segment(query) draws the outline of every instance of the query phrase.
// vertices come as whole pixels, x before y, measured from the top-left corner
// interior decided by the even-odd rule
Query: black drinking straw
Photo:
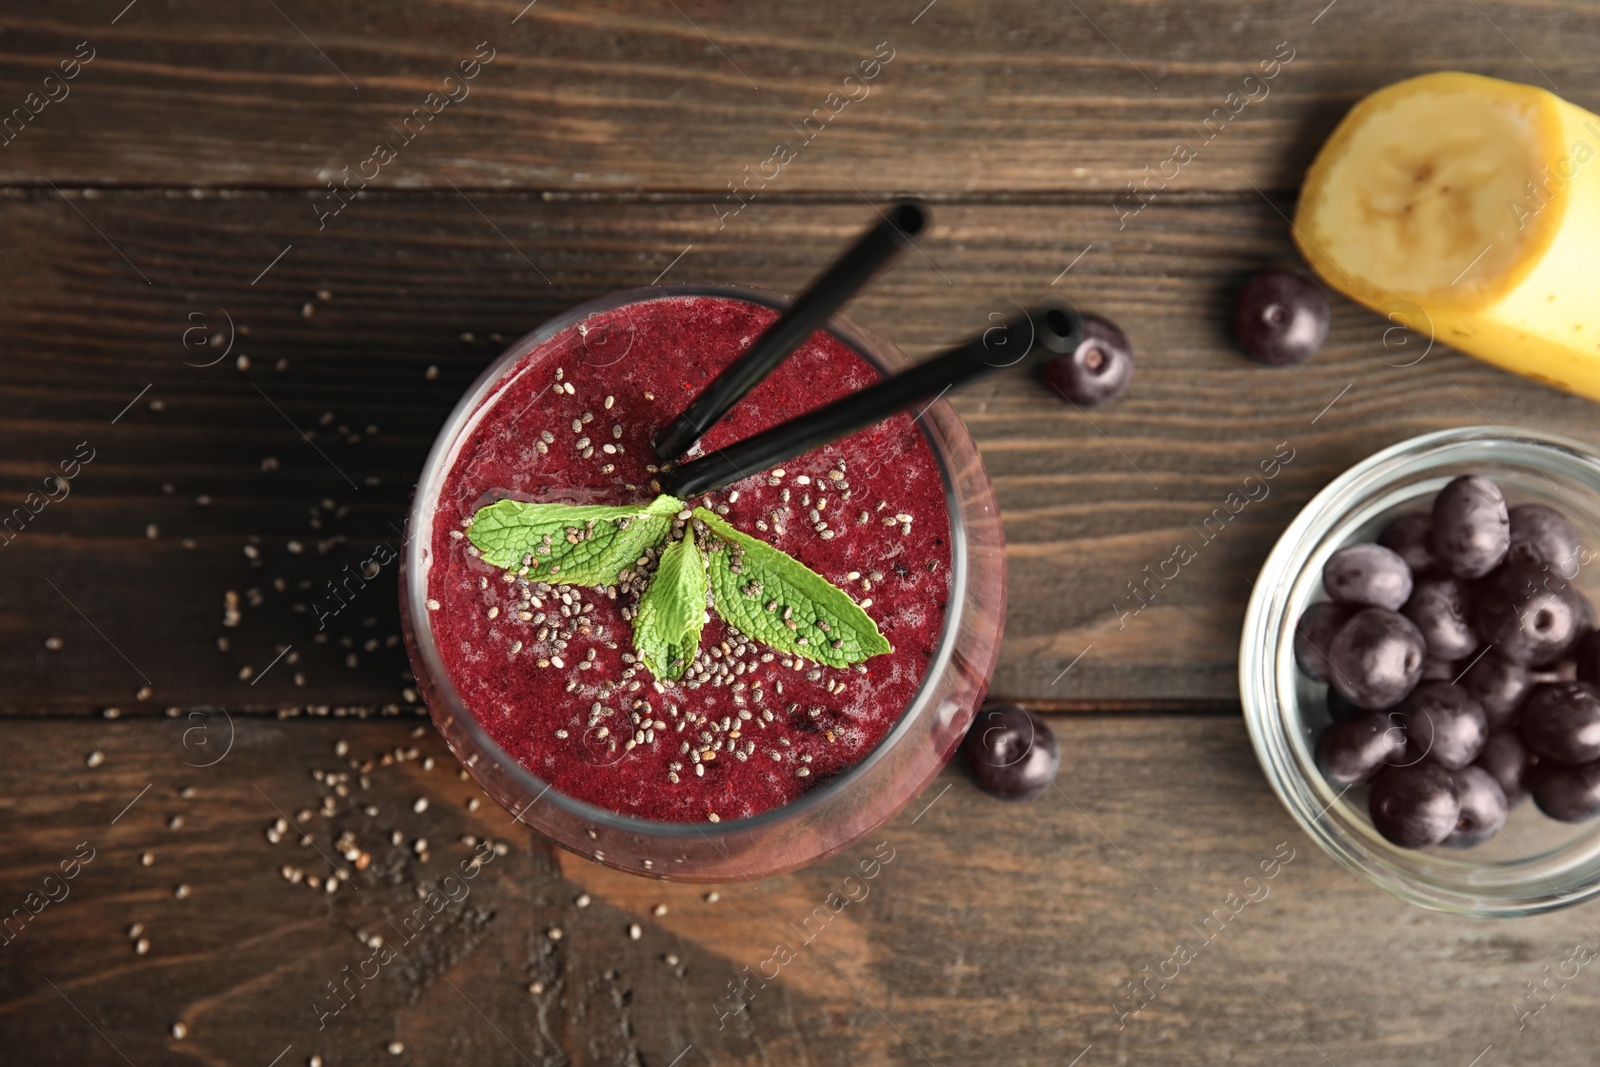
[[[654,442],[658,458],[668,462],[679,456],[865,285],[875,273],[895,258],[927,224],[927,211],[914,200],[902,200],[895,204],[847,250],[751,345],[750,349],[715,378]]]
[[[1009,367],[1028,366],[1074,351],[1082,339],[1082,323],[1077,311],[1049,303],[1017,317],[935,357],[858,392],[682,466],[660,477],[662,491],[681,498],[712,492],[864,428],[918,402],[936,400],[948,392]]]

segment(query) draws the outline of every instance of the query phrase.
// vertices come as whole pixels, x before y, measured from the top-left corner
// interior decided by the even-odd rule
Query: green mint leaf
[[[706,619],[707,574],[705,558],[691,535],[687,534],[665,548],[633,621],[633,643],[644,664],[660,680],[675,680],[683,675],[695,658]]]
[[[528,578],[561,585],[592,586],[615,584],[622,570],[633,566],[645,551],[669,537],[674,516],[684,508],[684,501],[663,494],[647,505],[607,506],[529,503],[505,499],[477,510],[466,534],[489,564],[516,572],[528,557]]]
[[[728,623],[764,645],[835,667],[844,667],[893,650],[874,622],[847,594],[791,556],[763,541],[739,531],[708,509],[696,508],[693,516],[705,524],[716,537],[708,545],[710,583],[715,610]]]

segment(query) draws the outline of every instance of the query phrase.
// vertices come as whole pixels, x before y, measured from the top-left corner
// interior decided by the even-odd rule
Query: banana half
[[[1293,233],[1303,255],[1327,284],[1395,321],[1519,374],[1600,400],[1600,118],[1544,90],[1471,74],[1446,71],[1402,81],[1371,94],[1352,108],[1320,151],[1304,182]]]

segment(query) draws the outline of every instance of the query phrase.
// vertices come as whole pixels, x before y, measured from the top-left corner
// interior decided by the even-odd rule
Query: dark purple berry
[[[1568,579],[1575,577],[1579,568],[1580,541],[1577,532],[1569,520],[1559,511],[1544,504],[1524,504],[1509,509],[1509,547],[1507,556],[1510,561],[1528,564],[1549,570],[1558,577]]]
[[[1423,636],[1430,656],[1453,661],[1469,656],[1478,647],[1478,639],[1470,624],[1467,592],[1458,580],[1447,577],[1431,577],[1419,581],[1401,610],[1417,627]]]
[[[1433,552],[1438,563],[1451,574],[1463,578],[1478,578],[1488,573],[1501,563],[1507,552],[1510,539],[1508,509],[1499,488],[1490,480],[1477,476],[1460,476],[1448,483],[1436,496],[1433,506]]]
[[[1461,809],[1461,802],[1452,772],[1429,759],[1410,766],[1384,768],[1374,780],[1369,800],[1369,809],[1375,828],[1388,840],[1401,847],[1420,848],[1440,843],[1456,829]]]
[[[1514,731],[1502,730],[1491,733],[1474,764],[1486,771],[1497,781],[1510,806],[1514,806],[1527,795],[1525,777],[1533,759]]]
[[[1530,671],[1529,678],[1534,682],[1539,683],[1564,681],[1568,682],[1577,681],[1575,659],[1568,657],[1534,671]]]
[[[1523,703],[1519,716],[1519,735],[1531,753],[1570,767],[1600,759],[1600,695],[1584,683],[1573,681],[1537,684]]]
[[[1370,712],[1332,724],[1319,739],[1316,752],[1318,764],[1329,781],[1341,786],[1353,785],[1367,780],[1386,764],[1402,753],[1405,747],[1404,733],[1383,713]]]
[[[1454,771],[1456,791],[1460,799],[1460,810],[1455,829],[1442,843],[1446,846],[1464,848],[1478,844],[1493,836],[1505,823],[1510,807],[1507,797],[1495,778],[1484,770],[1474,765]]]
[[[1581,637],[1574,645],[1573,652],[1576,679],[1592,686],[1600,687],[1600,631],[1590,630]]]
[[[1315,680],[1326,681],[1331,671],[1326,658],[1331,648],[1334,637],[1350,616],[1349,610],[1328,600],[1311,605],[1301,617],[1294,639],[1294,652],[1299,668]]]
[[[1045,722],[1018,705],[999,705],[982,709],[975,719],[963,743],[969,765],[980,786],[987,792],[1003,800],[1028,800],[1038,797],[1051,786],[1059,768],[1059,750],[1052,731]]]
[[[1526,668],[1491,649],[1483,653],[1465,670],[1460,683],[1478,699],[1486,714],[1491,729],[1497,729],[1508,723],[1531,686]]]
[[[1043,380],[1064,397],[1080,405],[1096,405],[1116,398],[1126,391],[1134,375],[1135,361],[1132,347],[1126,335],[1113,323],[1097,315],[1085,313],[1082,317],[1083,339],[1075,351],[1047,362],[1042,371]]]
[[[1338,632],[1329,650],[1330,683],[1355,704],[1373,710],[1388,708],[1400,702],[1416,685],[1420,677],[1424,656],[1424,640],[1413,624],[1398,613],[1380,608],[1366,608],[1353,616]]]
[[[1342,547],[1331,555],[1324,566],[1322,578],[1325,589],[1334,601],[1354,607],[1368,606],[1399,610],[1412,594],[1413,584],[1410,571],[1402,558],[1390,549],[1372,543],[1356,543]]]
[[[1600,813],[1600,761],[1576,767],[1567,767],[1545,762],[1533,764],[1526,777],[1526,784],[1536,804],[1542,812],[1554,819],[1570,822],[1584,821]]]
[[[1594,628],[1596,620],[1594,607],[1587,597],[1574,584],[1570,590],[1579,610],[1580,616],[1583,622],[1583,629],[1588,630]]]
[[[1240,291],[1235,301],[1233,322],[1235,338],[1245,354],[1256,362],[1271,366],[1287,366],[1302,363],[1316,353],[1326,339],[1331,318],[1328,302],[1320,287],[1305,277],[1283,270],[1266,270],[1252,277]]]
[[[1556,662],[1570,649],[1584,630],[1583,608],[1570,584],[1539,568],[1523,564],[1509,564],[1493,573],[1478,589],[1474,623],[1481,639],[1507,658],[1536,667]]]
[[[1419,576],[1436,566],[1432,548],[1432,512],[1418,511],[1403,514],[1392,520],[1378,537],[1378,543],[1396,552],[1407,564],[1414,576]]]
[[[1465,688],[1445,682],[1429,682],[1418,686],[1408,699],[1403,710],[1403,720],[1409,744],[1405,762],[1415,762],[1428,758],[1451,770],[1466,766],[1478,756],[1488,735],[1487,721],[1481,706]]]

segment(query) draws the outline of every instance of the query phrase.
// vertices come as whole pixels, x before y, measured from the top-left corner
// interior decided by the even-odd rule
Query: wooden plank
[[[0,898],[8,915],[48,887],[59,899],[12,926],[0,979],[0,1028],[8,1035],[8,1064],[95,1063],[129,1062],[263,1066],[288,1047],[282,1062],[528,1064],[809,1062],[1066,1064],[1092,1044],[1088,1062],[1401,1064],[1486,1062],[1592,1063],[1593,987],[1572,979],[1536,1017],[1526,990],[1596,935],[1578,912],[1486,923],[1419,911],[1363,883],[1315,850],[1267,790],[1236,718],[1080,716],[1056,720],[1063,752],[1062,792],[1021,808],[987,799],[954,769],[867,842],[799,874],[706,890],[623,876],[543,845],[490,802],[468,812],[473,795],[431,729],[413,738],[408,724],[236,718],[233,749],[213,767],[189,721],[0,722],[0,740],[28,757],[0,764],[0,806],[11,829],[0,848]],[[507,844],[429,923],[403,926],[419,895],[477,852],[463,835]],[[1124,985],[1167,959],[1180,939],[1198,955],[1135,1016]],[[318,852],[351,869],[353,882],[331,895],[283,880],[283,865],[323,877],[331,866]],[[309,772],[349,772],[352,795],[333,800],[334,815],[300,817],[331,792]],[[315,846],[265,839],[279,809],[304,825]],[[372,859],[358,871],[333,849],[346,830]],[[414,747],[419,758],[373,767],[363,790],[355,764]],[[747,986],[744,1011],[721,997],[764,965],[773,982]],[[1232,892],[1259,898],[1226,924],[1212,917]],[[360,935],[381,935],[402,954],[380,967]],[[326,984],[362,972],[337,1015]],[[58,874],[82,844],[95,852],[64,884]],[[137,922],[151,947],[140,956],[126,931]],[[767,963],[781,942],[796,954],[783,966]],[[228,723],[212,717],[209,739],[220,746]],[[1288,859],[1262,884],[1261,863]],[[418,862],[416,838],[429,840],[429,861]],[[398,1039],[407,1059],[382,1055]]]
[[[704,1],[682,4],[414,0],[330,6],[301,1],[175,0],[164,4],[75,4],[8,13],[0,56],[0,115],[22,106],[84,41],[93,59],[30,119],[17,119],[0,162],[3,183],[321,188],[389,142],[399,158],[366,168],[375,184],[390,188],[506,187],[583,192],[726,193],[730,182],[768,197],[861,189],[953,196],[1079,191],[1109,209],[1109,193],[1162,168],[1180,141],[1196,146],[1200,159],[1168,170],[1172,190],[1293,189],[1319,141],[1357,97],[1419,72],[1459,68],[1546,86],[1600,111],[1600,72],[1591,60],[1600,14],[1591,4],[1534,0],[1300,3],[1216,0],[1174,5],[937,2],[863,6],[843,0],[775,9]],[[436,90],[462,97],[440,108],[408,142],[396,128]],[[482,44],[493,58],[464,89],[443,79]],[[891,59],[866,82],[844,80],[877,54]],[[1289,58],[1266,83],[1244,79]]]
[[[579,210],[522,196],[474,198],[506,239],[458,197],[380,197],[354,204],[335,231],[318,233],[300,198],[264,194],[197,200],[154,193],[72,200],[52,194],[0,201],[7,243],[0,256],[9,359],[0,363],[0,497],[9,513],[84,441],[96,452],[62,501],[48,504],[0,553],[0,703],[9,713],[124,707],[148,683],[151,705],[395,704],[405,689],[391,576],[373,582],[317,643],[316,619],[292,608],[399,533],[409,492],[435,431],[462,390],[508,340],[571,304],[668,273],[666,282],[744,281],[793,292],[863,221],[856,205],[762,206],[760,224],[674,259],[699,237],[698,205],[609,205]],[[1337,298],[1329,346],[1299,370],[1265,371],[1232,354],[1224,329],[1230,287],[1252,269],[1293,260],[1276,207],[1262,202],[1165,208],[1133,237],[1093,207],[946,206],[925,245],[852,306],[857,321],[919,355],[985,327],[988,316],[1047,295],[1068,296],[1125,324],[1139,352],[1139,377],[1122,400],[1085,415],[1023,378],[997,378],[954,399],[980,443],[1005,516],[1011,575],[1007,638],[993,693],[1072,708],[1106,701],[1233,705],[1237,633],[1251,580],[1284,524],[1331,477],[1376,449],[1426,430],[1471,424],[1530,425],[1593,439],[1593,407],[1443,349],[1406,368],[1413,350],[1385,351],[1386,321]],[[1249,506],[1137,617],[1126,586],[1164,558],[1259,464],[1292,449],[1267,498]],[[227,359],[202,368],[220,349],[185,350],[183,332],[200,321],[225,334],[229,315],[237,334]],[[224,627],[227,592],[239,595],[240,625]],[[147,285],[88,220],[152,280]]]

